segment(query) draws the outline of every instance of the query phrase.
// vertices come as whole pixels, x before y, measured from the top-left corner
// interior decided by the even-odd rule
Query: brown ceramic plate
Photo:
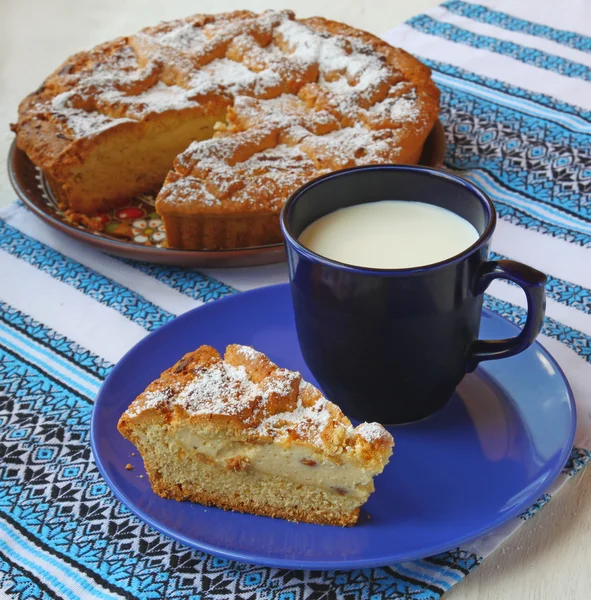
[[[160,246],[166,240],[162,224],[154,209],[154,197],[142,196],[131,200],[127,206],[105,213],[94,219],[97,230],[88,225],[76,225],[69,221],[59,208],[49,185],[42,173],[13,142],[8,157],[8,171],[11,182],[17,194],[32,212],[51,226],[81,241],[88,243],[105,252],[119,256],[143,261],[177,266],[194,267],[236,267],[255,266],[285,261],[284,244],[216,251],[179,250]],[[441,166],[445,150],[445,137],[441,122],[437,121],[426,141],[419,164],[437,167]]]

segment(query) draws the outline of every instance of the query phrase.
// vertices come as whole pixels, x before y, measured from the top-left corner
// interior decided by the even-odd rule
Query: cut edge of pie
[[[121,417],[118,430],[136,446],[142,457],[153,490],[162,497],[181,501],[186,500],[230,510],[311,523],[347,526],[357,523],[360,508],[374,490],[373,478],[384,470],[392,451],[393,437],[378,423],[364,423],[354,428],[338,407],[324,398],[319,390],[303,380],[299,373],[279,368],[263,354],[247,346],[229,345],[223,358],[212,347],[204,346],[187,354],[137,397]]]

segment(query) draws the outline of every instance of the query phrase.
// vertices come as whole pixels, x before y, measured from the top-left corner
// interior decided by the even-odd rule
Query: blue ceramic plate
[[[563,468],[572,447],[575,425],[575,409],[570,389],[558,365],[539,343],[517,357],[486,363],[465,379],[448,405],[438,413],[418,423],[390,428],[397,442],[394,454],[383,474],[376,479],[376,491],[363,509],[359,524],[351,528],[299,524],[162,499],[152,492],[140,457],[130,455],[136,449],[116,431],[116,422],[135,396],[185,353],[205,343],[222,351],[230,342],[251,345],[285,368],[302,371],[304,378],[314,382],[302,359],[297,342],[288,285],[279,285],[240,294],[191,310],[148,336],[123,357],[106,380],[95,403],[91,429],[92,448],[101,473],[118,498],[146,523],[183,544],[230,559],[277,567],[312,569],[345,569],[380,566],[437,554],[484,534],[531,506]],[[481,336],[487,338],[515,336],[515,326],[490,312],[483,313]],[[125,469],[127,462],[136,467],[132,472]]]

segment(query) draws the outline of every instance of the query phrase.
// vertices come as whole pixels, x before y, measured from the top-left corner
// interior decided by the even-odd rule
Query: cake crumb
[[[143,480],[144,476],[142,473],[140,476],[139,474],[139,478],[142,478]]]
[[[125,469],[128,470],[133,470],[133,466],[132,465],[128,463],[127,465],[126,463]]]

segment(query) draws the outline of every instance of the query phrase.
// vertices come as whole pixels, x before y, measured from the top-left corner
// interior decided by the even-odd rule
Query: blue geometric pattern
[[[589,449],[574,447],[568,460],[562,472],[569,476],[574,476],[584,468],[587,463],[591,461],[591,451]]]
[[[17,598],[20,600],[51,600],[55,598],[54,594],[51,591],[35,574],[30,571],[25,572],[23,568],[17,566],[6,553],[0,552],[0,594],[8,598]]]
[[[444,590],[403,573],[396,568],[370,569],[347,572],[305,572],[269,569],[228,561],[188,549],[157,533],[130,514],[113,496],[96,469],[90,453],[88,431],[92,407],[34,365],[26,364],[17,356],[0,348],[0,392],[7,395],[0,400],[0,526],[10,526],[35,540],[39,551],[68,562],[73,572],[79,571],[117,595],[147,598],[183,598],[199,589],[208,597],[215,595],[223,598],[252,597],[260,591],[260,598],[402,598],[437,599]],[[458,578],[479,565],[479,558],[458,549],[429,559],[449,576],[455,572]],[[34,583],[25,581],[27,576],[5,569],[9,582],[21,581],[23,589],[36,590]],[[44,597],[26,592],[17,597]]]
[[[537,202],[550,206],[559,216],[575,223],[591,223],[591,217],[591,151],[591,135],[573,132],[558,124],[501,106],[490,101],[440,85],[444,110],[441,118],[449,125],[446,129],[450,144],[446,156],[446,163],[458,170],[482,170],[497,184],[502,186],[509,192],[517,192],[533,203]]]
[[[142,262],[129,259],[119,259],[127,264],[153,277],[159,281],[168,285],[174,289],[193,299],[206,302],[226,296],[237,292],[232,287],[196,271],[179,267],[175,267]]]
[[[591,134],[575,132],[561,124],[504,106],[467,91],[440,84],[442,103],[441,121],[445,124],[447,147],[445,165],[463,174],[489,192],[494,199],[500,216],[522,226],[587,247],[591,246]]]
[[[591,315],[591,290],[582,286],[557,278],[550,274],[546,273],[547,278],[546,291],[546,296],[560,303]],[[503,260],[509,258],[494,252],[490,252],[489,257],[490,260]],[[517,285],[512,282],[506,281],[511,285]]]
[[[571,31],[562,30],[512,16],[502,12],[496,11],[484,6],[465,2],[458,0],[454,0],[441,4],[444,8],[453,13],[508,30],[527,34],[547,39],[565,46],[586,52],[591,53],[591,38]]]
[[[463,81],[471,82],[487,88],[491,90],[497,91],[512,97],[526,100],[540,105],[546,108],[552,109],[555,113],[556,118],[562,117],[566,114],[576,116],[577,118],[591,123],[591,111],[582,108],[568,103],[548,95],[534,92],[496,79],[485,77],[480,75],[453,65],[422,57],[418,57],[437,73],[442,73]]]
[[[406,23],[422,33],[433,35],[458,43],[510,57],[523,63],[560,74],[568,77],[579,78],[587,81],[591,80],[591,69],[585,65],[555,55],[549,54],[540,50],[520,45],[512,42],[474,33],[451,24],[436,20],[426,15],[420,15],[411,19]]]
[[[155,305],[137,293],[115,282],[38,241],[24,234],[0,219],[0,248],[6,251],[56,279],[80,291],[101,303],[111,308],[150,331],[154,330],[172,319],[174,315]]]
[[[564,344],[576,353],[587,362],[591,362],[591,336],[558,321],[550,317],[546,317],[544,323],[542,330],[543,334]],[[484,305],[495,312],[517,325],[522,326],[525,324],[527,314],[525,309],[512,304],[489,295],[485,294]]]
[[[7,304],[0,302],[0,322],[9,325],[30,339],[46,347],[55,353],[67,359],[78,368],[85,370],[100,379],[104,379],[112,367],[109,362],[83,348],[62,334],[56,332]]]
[[[587,248],[591,247],[590,235],[569,228],[554,224],[540,218],[533,216],[527,212],[505,203],[496,200],[495,205],[498,216],[516,225],[572,243]],[[462,174],[468,179],[473,179],[469,174]]]
[[[549,502],[551,498],[549,494],[545,494],[537,500],[531,507],[519,515],[519,519],[520,518],[525,521],[529,520],[532,517],[544,506]]]

